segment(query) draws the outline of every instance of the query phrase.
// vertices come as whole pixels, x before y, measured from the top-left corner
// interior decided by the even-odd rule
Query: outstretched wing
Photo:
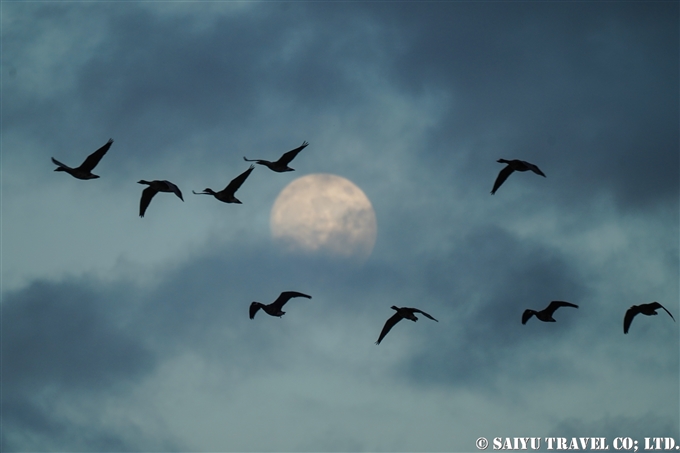
[[[539,167],[531,163],[524,161],[523,161],[529,169],[535,173],[544,177],[546,177],[546,176],[539,168]]]
[[[139,216],[144,217],[145,212],[151,201],[153,197],[157,194],[157,191],[150,186],[143,190],[140,201],[140,207]]]
[[[523,313],[522,318],[522,323],[523,325],[526,324],[529,319],[536,313],[535,310],[530,309],[526,309]]]
[[[304,297],[309,299],[313,298],[310,296],[299,292],[291,291],[285,291],[287,292],[282,292],[279,296],[271,305],[280,310],[291,298]]]
[[[254,169],[254,165],[251,165],[248,170],[245,171],[241,174],[235,178],[228,184],[224,190],[231,193],[233,195],[240,187]]]
[[[249,315],[250,319],[254,319],[255,315],[260,308],[261,308],[262,304],[257,302],[252,302],[249,308]]]
[[[382,330],[378,339],[375,344],[379,345],[382,340],[392,328],[396,324],[402,319],[403,319],[401,315],[397,312],[391,317],[387,320]]]
[[[308,142],[304,141],[302,145],[299,147],[287,152],[283,154],[279,160],[277,162],[278,164],[285,165],[287,166],[297,155],[301,150],[308,146]]]
[[[70,170],[70,167],[69,167],[52,157],[51,159],[54,164],[64,168],[69,168]]]
[[[635,305],[633,305],[625,313],[623,326],[624,334],[627,334],[633,319],[640,311],[639,307]]]
[[[178,186],[169,181],[165,180],[163,181],[172,192],[184,202],[183,197],[181,191]]]
[[[499,173],[495,182],[492,190],[491,192],[492,196],[505,181],[514,170],[512,169],[510,165],[508,165],[502,169]]]
[[[109,149],[113,143],[113,139],[109,139],[107,143],[86,158],[79,168],[81,170],[89,172],[94,169],[99,162]]]
[[[578,308],[578,305],[569,302],[561,301],[552,301],[548,306],[546,309],[551,315],[559,308],[562,307],[571,307]]]
[[[428,318],[437,322],[439,321],[427,313],[421,310],[414,308],[409,308],[414,312],[420,313],[422,314]]]
[[[655,309],[661,308],[665,310],[674,321],[675,321],[674,318],[670,312],[663,306],[660,303],[656,302],[649,304]]]
[[[255,159],[248,159],[244,156],[243,155],[243,159],[248,162],[255,162],[259,164],[263,164],[264,166],[264,163],[270,164],[271,162],[263,160]]]

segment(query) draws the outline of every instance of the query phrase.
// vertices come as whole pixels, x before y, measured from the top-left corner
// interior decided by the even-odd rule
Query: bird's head
[[[140,184],[144,184],[149,185],[151,184],[147,181],[145,180],[141,180],[136,183]]]

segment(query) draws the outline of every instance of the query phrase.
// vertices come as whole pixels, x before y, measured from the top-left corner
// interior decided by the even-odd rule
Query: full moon
[[[369,200],[360,188],[347,179],[331,174],[312,174],[294,180],[283,189],[275,201],[271,212],[270,225],[273,238],[291,250],[315,253],[325,253],[346,258],[358,258],[363,261],[370,255],[375,244],[377,233],[377,224],[374,210]]]

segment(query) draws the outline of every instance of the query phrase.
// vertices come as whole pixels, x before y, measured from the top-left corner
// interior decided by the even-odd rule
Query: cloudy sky
[[[474,451],[477,437],[554,436],[644,437],[671,436],[680,441],[679,325],[662,312],[656,317],[637,316],[627,336],[622,331],[623,314],[632,305],[659,300],[679,321],[679,7],[677,2],[3,2],[1,6],[2,64],[2,451]],[[271,238],[270,215],[276,196],[297,177],[324,172],[351,180],[370,198],[378,224],[375,249],[363,263],[328,252],[306,253],[285,248]],[[273,159],[307,140],[309,144],[290,165],[297,171],[277,174],[259,165],[237,193],[243,205],[225,204],[190,192],[221,188],[249,166],[241,157]],[[53,169],[51,156],[75,167],[111,137],[116,141],[93,172],[102,178],[85,182]],[[183,189],[184,203],[171,194],[158,194],[143,219],[139,218],[140,179],[168,179]],[[251,301],[271,302],[284,290],[302,291],[313,298],[290,301],[283,318],[247,315]],[[398,323],[378,347],[374,344],[393,305],[420,308],[440,320]],[[527,160],[547,174],[514,173],[493,197],[489,192],[501,167],[498,158]],[[524,309],[542,309],[552,300],[567,300],[580,306],[556,311],[557,323],[520,322]]]

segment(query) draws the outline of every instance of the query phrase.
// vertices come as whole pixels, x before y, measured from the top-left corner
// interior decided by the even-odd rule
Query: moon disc
[[[349,258],[367,259],[375,244],[377,233],[377,224],[374,210],[368,198],[357,186],[347,179],[331,174],[312,174],[294,180],[281,191],[272,208],[270,219],[272,237],[290,250],[317,253],[324,253]]]

